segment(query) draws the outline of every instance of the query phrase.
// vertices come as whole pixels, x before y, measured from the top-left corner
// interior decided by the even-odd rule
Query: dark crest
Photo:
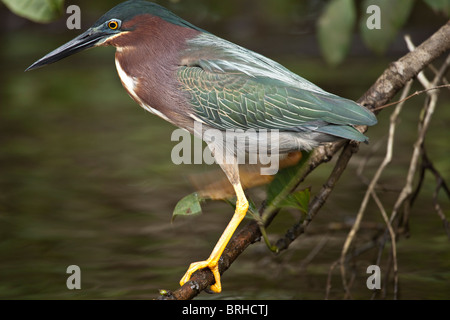
[[[173,24],[194,29],[202,32],[206,32],[201,29],[179,17],[167,9],[155,3],[139,0],[129,0],[118,5],[113,8],[101,17],[94,25],[94,27],[98,26],[113,18],[118,19],[124,22],[131,20],[136,16],[140,15],[145,14],[153,15]]]

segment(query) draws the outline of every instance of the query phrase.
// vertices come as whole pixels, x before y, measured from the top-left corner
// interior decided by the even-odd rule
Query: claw
[[[220,293],[222,290],[221,286],[220,275],[217,262],[215,263],[209,260],[204,261],[196,262],[195,262],[190,265],[187,271],[180,281],[180,285],[182,286],[187,282],[189,281],[193,273],[197,271],[198,270],[205,268],[209,268],[212,272],[216,281],[215,284],[210,287],[211,290],[216,293]]]

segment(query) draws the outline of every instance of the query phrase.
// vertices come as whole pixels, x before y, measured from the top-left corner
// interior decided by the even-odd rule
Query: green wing
[[[209,34],[204,34],[189,42],[190,48],[185,52],[187,64],[178,67],[177,77],[183,91],[189,92],[189,101],[194,111],[193,118],[201,121],[214,128],[222,130],[233,129],[276,129],[286,131],[315,131],[361,141],[367,139],[351,125],[372,125],[376,123],[376,118],[373,113],[350,100],[342,98],[327,92],[288,70],[279,64],[265,57],[224,40]]]
[[[190,93],[190,102],[195,112],[195,117],[212,127],[222,130],[231,129],[275,129],[287,131],[316,131],[333,134],[333,127],[325,129],[328,124],[341,125],[363,125],[371,123],[371,113],[352,101],[332,95],[326,95],[316,92],[290,87],[277,80],[258,77],[250,77],[244,74],[212,73],[198,67],[180,67],[178,71],[178,79],[182,85],[182,89]],[[335,135],[345,137],[345,130],[357,131],[349,126],[348,129],[338,130]],[[361,137],[348,137],[359,141]]]

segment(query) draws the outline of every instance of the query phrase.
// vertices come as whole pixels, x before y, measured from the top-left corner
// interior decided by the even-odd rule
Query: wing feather
[[[315,131],[346,138],[365,139],[363,135],[354,134],[353,125],[375,125],[376,119],[373,113],[352,101],[327,92],[288,70],[274,61],[210,34],[203,34],[189,42],[190,46],[185,53],[187,63],[178,67],[177,76],[181,89],[188,94],[190,103],[196,116],[212,127],[220,130],[235,129],[276,129],[286,131]]]

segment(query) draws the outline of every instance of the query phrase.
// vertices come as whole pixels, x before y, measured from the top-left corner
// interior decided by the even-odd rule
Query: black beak
[[[64,58],[86,49],[90,48],[104,41],[103,40],[112,35],[109,33],[107,33],[90,28],[85,32],[58,48],[43,57],[35,62],[24,71],[32,70],[41,67],[58,61]]]

